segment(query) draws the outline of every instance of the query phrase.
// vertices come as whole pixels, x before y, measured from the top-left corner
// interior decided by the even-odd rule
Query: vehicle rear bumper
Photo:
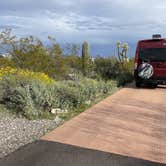
[[[137,71],[135,71],[134,74],[135,81],[140,83],[151,84],[155,84],[166,85],[166,77],[153,77],[149,79],[143,79],[139,77]]]

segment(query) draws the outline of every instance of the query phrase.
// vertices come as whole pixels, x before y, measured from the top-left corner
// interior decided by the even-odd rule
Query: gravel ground
[[[26,119],[21,118],[17,118],[11,115],[7,114],[3,113],[5,112],[0,112],[0,158],[2,158],[10,153],[14,151],[20,147],[26,144],[34,141],[34,140],[38,139],[43,135],[54,128],[55,128],[62,123],[62,120],[59,118],[54,119],[56,120],[36,120],[30,121]]]

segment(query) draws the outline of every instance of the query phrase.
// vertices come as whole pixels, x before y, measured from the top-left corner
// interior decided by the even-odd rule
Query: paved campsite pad
[[[163,164],[161,164],[143,160],[130,157],[127,157],[119,155],[93,150],[78,147],[59,143],[55,142],[42,141],[38,141],[27,145],[23,147],[6,157],[0,160],[0,166],[166,166]]]
[[[166,164],[166,96],[166,88],[164,87],[154,89],[147,89],[125,88],[121,90],[92,107],[78,116],[65,123],[65,124],[51,132],[41,139],[44,140],[59,142],[65,144],[75,145],[80,147],[93,149],[106,152],[118,154],[126,156],[134,157],[151,161],[158,162]]]

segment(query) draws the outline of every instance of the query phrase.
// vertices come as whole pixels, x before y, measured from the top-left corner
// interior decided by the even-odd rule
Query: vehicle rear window
[[[142,61],[146,60],[147,62],[147,60],[153,62],[159,62],[166,61],[166,48],[151,48],[143,49],[145,48],[140,48],[139,53],[139,59]]]

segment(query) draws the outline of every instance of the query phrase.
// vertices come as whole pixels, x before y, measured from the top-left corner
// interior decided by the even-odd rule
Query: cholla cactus
[[[129,48],[129,47],[127,43],[123,43],[123,45],[121,42],[117,42],[118,56],[120,62],[123,63],[126,59],[127,61],[127,52]]]
[[[121,46],[121,42],[119,40],[117,43],[118,55],[119,60],[121,63],[120,50]]]
[[[123,48],[125,54],[124,55],[125,59],[127,59],[127,58],[126,54],[129,48],[128,44],[126,43],[124,43]]]
[[[117,43],[117,48],[120,48],[121,46],[121,42],[119,40]]]

